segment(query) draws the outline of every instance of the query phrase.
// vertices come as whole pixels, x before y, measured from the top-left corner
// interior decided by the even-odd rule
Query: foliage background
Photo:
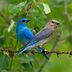
[[[61,37],[60,35],[61,41],[58,42],[58,44],[56,44],[56,49],[60,51],[67,51],[72,50],[72,0],[0,0],[0,48],[8,49],[9,47],[12,50],[19,50],[21,46],[21,44],[19,42],[17,43],[17,40],[15,36],[15,29],[17,20],[23,17],[27,17],[28,19],[32,19],[31,20],[28,25],[31,30],[36,34],[40,29],[42,29],[47,22],[48,20],[52,19],[56,19],[60,21],[61,25],[61,30],[60,28],[61,33]],[[72,57],[68,55],[59,55],[59,57],[58,58],[56,54],[52,54],[49,61],[42,67],[44,68],[41,68],[42,65],[45,60],[45,58],[41,55],[37,54],[29,56],[24,54],[21,55],[16,57],[14,55],[14,58],[11,52],[11,54],[7,52],[3,51],[4,52],[0,51],[0,72],[42,72],[40,71],[45,72],[72,72]],[[45,47],[46,49],[50,51],[53,46],[54,43],[56,39],[56,36],[54,36],[54,37]],[[48,4],[51,10],[51,13],[47,14],[45,14],[44,10],[43,3]],[[8,30],[8,29],[13,22],[10,22],[13,20],[15,23],[13,27],[9,33]],[[17,46],[15,45],[17,44]]]

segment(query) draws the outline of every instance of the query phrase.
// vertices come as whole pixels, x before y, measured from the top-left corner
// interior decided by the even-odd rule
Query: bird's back
[[[36,34],[34,38],[29,41],[31,42],[27,45],[31,45],[36,43],[44,39],[49,38],[49,36],[51,36],[53,32],[52,29],[48,28],[43,28],[40,32]]]
[[[27,27],[25,27],[18,25],[16,28],[16,35],[18,39],[21,43],[26,42],[28,42],[28,39],[24,36],[24,32],[26,28]]]

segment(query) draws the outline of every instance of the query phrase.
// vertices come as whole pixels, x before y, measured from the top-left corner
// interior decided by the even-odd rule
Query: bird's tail
[[[24,52],[25,52],[31,48],[39,46],[36,44],[32,45],[30,45],[25,47],[15,55],[19,55],[23,53]]]
[[[22,54],[22,53],[27,51],[31,46],[28,46],[24,48],[17,53],[15,54],[18,55]]]
[[[38,45],[38,49],[43,55],[46,59],[49,59],[48,55],[46,54],[45,49],[39,46]]]

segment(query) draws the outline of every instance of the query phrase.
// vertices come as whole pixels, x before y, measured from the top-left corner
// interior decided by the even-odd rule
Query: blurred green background
[[[19,19],[23,17],[26,17],[31,20],[28,25],[28,26],[33,32],[35,34],[41,29],[44,27],[47,22],[51,19],[55,19],[59,21],[60,21],[61,25],[60,29],[58,30],[61,32],[60,39],[58,40],[55,39],[57,38],[54,34],[54,36],[51,40],[51,41],[47,42],[49,43],[45,45],[45,48],[50,51],[54,46],[55,46],[55,49],[61,51],[68,51],[72,50],[72,0],[0,0],[0,49],[4,48],[5,49],[11,48],[9,49],[16,51],[16,50],[20,50],[21,46],[21,45],[17,40],[15,34],[16,34],[15,31],[16,23],[18,20]],[[43,63],[46,61],[44,57],[40,54],[31,55],[29,56],[25,54],[21,54],[20,56],[13,56],[13,54],[5,51],[0,51],[0,72],[72,72],[72,58],[71,56],[66,54],[64,55],[59,55],[59,57],[58,58],[56,54],[52,54],[48,62],[43,66]],[[56,45],[53,44],[56,42],[57,42]],[[43,67],[43,68],[40,67],[44,66]]]

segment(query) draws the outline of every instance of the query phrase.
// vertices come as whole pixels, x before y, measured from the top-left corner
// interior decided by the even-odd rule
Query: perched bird
[[[30,21],[26,18],[23,18],[19,20],[16,27],[16,35],[19,41],[23,44],[23,48],[26,47],[26,44],[27,46],[31,39],[33,39],[35,36],[34,35],[27,26],[27,22],[28,22]],[[44,49],[42,47],[38,46],[37,45],[38,50],[47,58],[48,58],[46,54],[45,53]],[[21,54],[22,53],[17,53],[17,55]]]
[[[32,38],[23,50],[22,50],[17,54],[20,54],[26,51],[27,50],[32,49],[30,48],[35,48],[39,46],[40,47],[43,40],[48,39],[54,32],[58,27],[59,26],[59,22],[56,20],[50,20],[43,29],[36,34],[35,37]],[[42,52],[44,51],[44,53],[45,53],[44,49]]]
[[[28,43],[30,39],[34,38],[34,35],[33,34],[27,26],[27,22],[31,21],[26,18],[21,18],[18,22],[16,28],[16,36],[18,39],[23,45],[24,46]]]

